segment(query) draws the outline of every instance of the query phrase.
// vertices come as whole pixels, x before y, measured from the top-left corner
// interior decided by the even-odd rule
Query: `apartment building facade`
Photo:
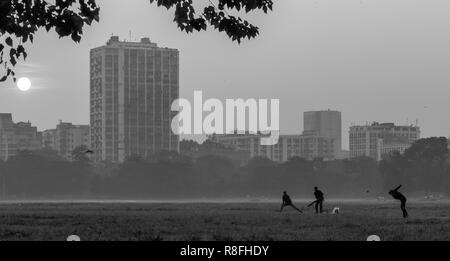
[[[412,143],[420,138],[420,127],[416,126],[398,126],[393,123],[380,123],[374,122],[373,124],[361,126],[352,126],[349,133],[350,137],[350,157],[352,158],[365,156],[372,158],[378,161],[382,159],[384,155],[393,151],[403,152],[412,145]]]
[[[72,153],[74,149],[78,147],[83,146],[90,148],[91,144],[90,139],[90,125],[75,125],[71,123],[61,121],[56,127],[56,129],[47,130],[43,132],[42,138],[44,147],[53,149],[53,150],[57,151],[60,156],[68,160],[72,160]]]
[[[90,57],[90,112],[91,134],[91,148],[94,152],[94,157],[96,161],[106,160],[116,162],[123,162],[127,156],[136,155],[146,157],[160,150],[179,151],[179,137],[172,132],[171,127],[172,120],[176,113],[171,111],[171,106],[174,101],[179,98],[179,51],[175,49],[161,48],[147,38],[143,38],[140,42],[130,42],[120,41],[118,37],[113,36],[106,45],[91,50]]]
[[[342,114],[340,111],[326,110],[321,111],[312,111],[304,112],[304,134],[311,136],[322,137],[326,139],[333,139],[334,143],[333,147],[335,153],[334,157],[337,158],[341,157],[342,143]]]

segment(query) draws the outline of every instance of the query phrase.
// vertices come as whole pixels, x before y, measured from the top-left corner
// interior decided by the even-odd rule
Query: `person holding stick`
[[[314,190],[314,195],[316,199],[315,201],[308,205],[308,207],[312,207],[310,206],[315,205],[316,214],[323,213],[323,208],[324,196],[323,192],[318,189],[318,187],[315,187]]]
[[[395,199],[400,201],[401,202],[401,206],[400,206],[403,213],[403,217],[406,218],[408,217],[408,213],[406,209],[406,204],[407,200],[405,196],[400,192],[398,190],[403,186],[401,185],[399,186],[393,190],[389,191],[389,194]]]

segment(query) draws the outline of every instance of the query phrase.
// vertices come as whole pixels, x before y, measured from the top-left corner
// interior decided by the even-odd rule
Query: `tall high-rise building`
[[[304,113],[304,135],[311,135],[334,140],[335,158],[339,158],[341,153],[342,147],[342,114],[338,111],[334,111],[329,110],[325,111],[309,111]]]
[[[174,101],[179,98],[179,53],[177,49],[161,48],[147,38],[143,38],[140,42],[130,42],[120,41],[118,37],[114,36],[105,45],[91,50],[90,57],[90,103],[91,133],[91,148],[94,152],[95,161],[106,160],[117,162],[122,162],[127,156],[138,155],[145,157],[161,150],[179,151],[179,137],[171,131],[171,122],[176,113],[171,111],[171,106]]]
[[[382,159],[384,155],[388,154],[394,151],[403,152],[412,145],[412,143],[420,138],[420,128],[417,126],[398,126],[393,123],[378,123],[376,122],[370,125],[360,126],[352,126],[350,129],[350,157],[352,158],[365,156],[366,157],[370,157],[378,161]]]

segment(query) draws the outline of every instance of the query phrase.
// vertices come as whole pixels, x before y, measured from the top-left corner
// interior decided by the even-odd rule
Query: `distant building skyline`
[[[278,144],[271,146],[263,146],[260,141],[262,136],[258,134],[251,134],[241,135],[237,134],[213,135],[213,141],[217,142],[237,151],[244,151],[250,154],[250,158],[257,157],[265,157],[273,161],[283,163],[294,157],[298,157],[310,160],[320,158],[327,160],[341,159],[346,157],[342,150],[342,113],[338,111],[326,110],[320,111],[312,111],[304,112],[304,129],[302,134],[285,135],[285,134],[280,135]]]
[[[177,47],[182,54],[183,69],[180,76],[184,83],[180,97],[190,99],[194,90],[203,90],[206,97],[220,98],[280,98],[281,126],[282,133],[298,133],[302,128],[301,124],[290,119],[298,119],[303,111],[333,108],[345,113],[343,120],[343,146],[348,149],[348,128],[352,125],[360,125],[368,121],[407,123],[420,119],[421,130],[424,136],[450,136],[450,121],[443,120],[450,109],[448,101],[450,81],[447,64],[450,35],[443,34],[448,28],[450,1],[434,1],[432,5],[427,1],[393,0],[378,0],[375,4],[350,0],[328,2],[288,0],[276,2],[276,6],[269,16],[252,15],[251,20],[260,26],[262,32],[256,39],[245,41],[239,45],[213,30],[196,34],[184,34],[172,23],[173,13],[164,11],[146,1],[119,1],[101,0],[101,22],[84,29],[82,42],[74,43],[69,39],[57,40],[56,34],[44,30],[36,32],[34,43],[26,46],[28,56],[26,61],[20,60],[15,70],[18,77],[27,76],[32,82],[32,89],[25,93],[18,90],[12,81],[0,83],[0,111],[13,113],[18,121],[30,121],[41,130],[53,128],[55,120],[62,119],[82,124],[89,124],[89,58],[86,54],[94,47],[101,46],[113,33],[127,39],[135,39],[148,35],[161,46]]]
[[[258,134],[234,135],[215,135],[215,141],[237,150],[248,152],[250,157],[263,156],[275,161],[284,162],[293,157],[299,157],[308,159],[321,158],[328,160],[360,157],[365,156],[379,161],[389,154],[395,151],[403,153],[411,146],[414,141],[421,138],[421,130],[419,126],[409,125],[397,125],[393,123],[375,123],[365,125],[353,126],[349,129],[350,138],[350,151],[340,150],[340,155],[334,146],[335,142],[332,138],[321,137],[315,131],[304,131],[303,134],[280,135],[280,143],[274,146],[262,146],[258,143],[260,138]],[[47,147],[55,150],[63,157],[69,160],[72,152],[76,147],[84,145],[90,148],[90,125],[75,125],[71,123],[61,121],[54,129],[45,130],[41,132],[30,122],[21,122],[15,123],[11,113],[0,113],[0,159],[6,160],[21,150],[39,150]]]

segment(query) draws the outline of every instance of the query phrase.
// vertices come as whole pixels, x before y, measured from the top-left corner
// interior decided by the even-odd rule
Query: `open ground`
[[[403,219],[397,202],[392,201],[382,202],[326,202],[327,210],[338,206],[341,212],[337,215],[329,214],[316,215],[312,209],[305,208],[306,202],[300,202],[296,204],[304,210],[304,215],[289,208],[279,214],[280,204],[270,203],[184,203],[114,202],[105,203],[95,202],[70,203],[66,202],[40,203],[0,203],[0,241],[9,240],[25,240],[64,241],[70,235],[77,235],[84,241],[115,241],[119,240],[132,241],[201,241],[205,240],[222,241],[305,241],[313,240],[328,241],[365,241],[369,235],[378,235],[384,241],[425,240],[450,240],[450,203],[426,202],[415,202],[408,205],[411,218]]]

